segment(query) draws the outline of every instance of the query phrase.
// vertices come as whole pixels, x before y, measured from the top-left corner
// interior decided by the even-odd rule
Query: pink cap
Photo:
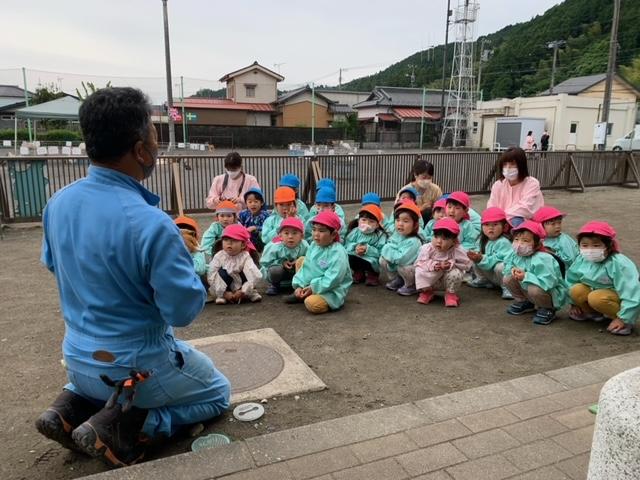
[[[515,233],[522,230],[526,230],[529,231],[540,238],[540,240],[546,238],[546,233],[544,229],[541,224],[532,220],[526,220],[516,227],[514,227],[512,231]]]
[[[447,198],[447,201],[455,201],[463,205],[468,209],[471,205],[471,202],[468,194],[462,191],[454,191],[456,192],[452,192]]]
[[[440,208],[444,209],[446,206],[446,199],[444,198],[442,198],[434,202],[432,209]]]
[[[437,230],[447,230],[455,235],[459,235],[460,231],[460,228],[457,222],[451,218],[446,217],[437,221],[433,228],[434,233]]]
[[[278,232],[287,227],[296,229],[304,233],[304,225],[301,219],[297,217],[286,217],[281,223]]]
[[[544,206],[540,208],[540,209],[536,211],[531,219],[541,224],[549,220],[559,217],[564,217],[566,214],[553,207],[549,206]]]
[[[222,235],[222,239],[225,237],[245,242],[248,250],[252,250],[255,251],[255,247],[250,239],[250,234],[245,227],[239,224],[231,224],[224,228]]]
[[[606,237],[611,239],[613,244],[611,249],[617,253],[619,250],[619,245],[616,238],[617,234],[614,228],[606,222],[598,221],[590,221],[580,228],[578,234],[595,234]]]
[[[481,221],[482,224],[487,223],[505,221],[507,220],[505,211],[498,207],[491,207],[486,209],[482,212]]]
[[[338,215],[333,212],[334,211],[324,210],[318,214],[312,219],[312,223],[320,224],[328,227],[334,231],[339,232],[342,225],[341,221]],[[340,240],[339,236],[338,234],[336,241]]]

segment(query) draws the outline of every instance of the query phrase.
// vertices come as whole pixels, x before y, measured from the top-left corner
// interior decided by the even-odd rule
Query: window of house
[[[570,125],[570,133],[576,133],[577,131],[577,126],[578,126],[577,122],[572,122]]]
[[[478,122],[474,121],[473,123],[473,127],[472,132],[474,134],[476,134],[478,130]]]
[[[609,135],[613,134],[612,133],[613,123],[607,123],[607,130],[606,134]]]
[[[246,97],[250,98],[254,98],[255,97],[256,89],[256,85],[254,84],[245,84],[246,93]]]

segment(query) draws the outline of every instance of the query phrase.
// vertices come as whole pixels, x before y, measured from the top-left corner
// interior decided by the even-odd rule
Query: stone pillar
[[[640,479],[640,368],[635,368],[621,373],[608,381],[601,390],[592,447],[588,475],[588,480],[635,480]]]

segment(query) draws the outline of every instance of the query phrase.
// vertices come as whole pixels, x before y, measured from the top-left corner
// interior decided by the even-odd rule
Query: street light
[[[173,107],[172,81],[170,56],[169,32],[167,6],[167,0],[162,0],[163,8],[164,32],[165,54],[166,74],[167,96],[168,120],[169,138],[169,145],[167,151],[170,152],[175,147],[175,132],[173,119],[171,115]]]

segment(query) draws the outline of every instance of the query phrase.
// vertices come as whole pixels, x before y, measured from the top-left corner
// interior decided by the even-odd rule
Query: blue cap
[[[243,196],[245,203],[249,194],[254,194],[260,197],[261,200],[264,204],[264,195],[261,189],[260,189],[256,187],[251,187]]]
[[[336,203],[336,193],[334,189],[325,187],[319,189],[316,195],[316,200],[315,198],[316,203]]]
[[[292,173],[287,173],[282,176],[279,183],[279,186],[284,186],[296,189],[298,189],[300,185],[300,181],[299,177]]]
[[[443,199],[445,200],[449,198],[450,194],[451,193],[444,193],[444,194],[440,196],[437,200]]]
[[[399,196],[403,193],[410,193],[413,197],[413,201],[417,200],[418,195],[419,195],[417,190],[415,188],[411,187],[406,187],[399,192],[398,196]]]
[[[362,206],[369,204],[373,204],[379,207],[381,206],[381,199],[379,195],[377,193],[373,192],[368,192],[363,195],[361,202]]]
[[[318,181],[318,182],[316,186],[317,191],[324,187],[326,187],[330,188],[334,190],[335,193],[336,189],[336,184],[334,180],[330,178],[323,178]]]

